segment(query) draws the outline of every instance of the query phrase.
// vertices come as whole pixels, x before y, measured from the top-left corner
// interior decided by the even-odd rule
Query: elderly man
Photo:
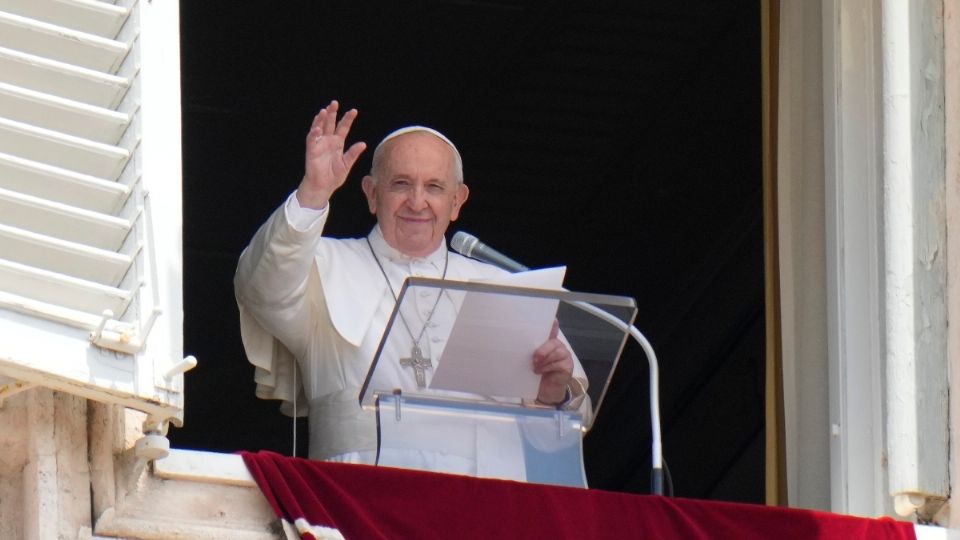
[[[371,171],[361,182],[371,213],[376,215],[377,224],[365,239],[332,239],[322,235],[332,196],[346,181],[349,171],[367,146],[360,141],[346,148],[346,140],[358,111],[350,109],[338,120],[338,104],[335,100],[317,114],[306,138],[305,174],[298,188],[259,230],[240,259],[235,282],[244,345],[250,362],[256,366],[257,397],[283,400],[283,411],[296,415],[309,414],[310,458],[365,463],[376,461],[377,433],[374,414],[359,407],[358,395],[404,280],[409,276],[465,280],[501,276],[505,271],[448,251],[444,235],[450,222],[456,220],[470,192],[463,179],[461,157],[452,142],[432,129],[417,126],[401,129],[387,136],[375,150]],[[531,370],[541,375],[538,402],[560,406],[583,394],[585,378],[555,327],[531,360]],[[404,464],[417,468],[472,472],[471,456],[433,457],[428,450],[411,452]],[[429,354],[431,319],[437,307],[436,302],[425,320],[408,322],[411,341]]]

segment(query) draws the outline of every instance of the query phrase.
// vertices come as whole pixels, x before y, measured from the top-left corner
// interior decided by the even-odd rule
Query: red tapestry
[[[887,519],[868,519],[823,512],[733,503],[638,495],[457,476],[384,467],[330,463],[285,457],[271,452],[243,453],[243,460],[278,516],[295,525],[304,538],[391,539],[553,538],[600,539],[618,538],[742,540],[747,539],[801,540],[830,539],[915,540],[914,524]]]

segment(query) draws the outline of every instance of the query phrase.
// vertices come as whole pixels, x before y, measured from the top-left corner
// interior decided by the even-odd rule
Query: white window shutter
[[[0,0],[0,399],[30,386],[40,385],[145,411],[156,421],[182,421],[184,368],[182,342],[181,194],[178,3],[170,0],[120,0],[115,3],[97,0]]]

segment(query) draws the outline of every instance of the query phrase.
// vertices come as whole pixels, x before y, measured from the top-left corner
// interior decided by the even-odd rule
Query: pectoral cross
[[[431,359],[424,356],[419,346],[416,343],[411,350],[411,357],[399,359],[402,366],[408,366],[412,367],[415,373],[418,388],[425,388],[426,384],[425,369],[432,369],[432,364]]]

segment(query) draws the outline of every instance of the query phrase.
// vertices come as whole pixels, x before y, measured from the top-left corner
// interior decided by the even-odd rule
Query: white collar
[[[425,257],[412,257],[404,254],[387,243],[378,224],[373,228],[368,236],[371,245],[376,255],[382,259],[386,259],[399,264],[409,264],[418,261],[426,261],[438,270],[442,270],[444,266],[447,255],[447,247],[445,238],[437,249]]]

